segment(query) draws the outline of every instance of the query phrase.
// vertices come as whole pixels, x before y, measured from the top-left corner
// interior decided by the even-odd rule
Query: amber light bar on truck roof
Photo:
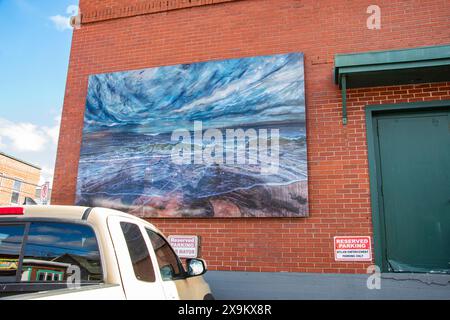
[[[24,213],[24,208],[22,207],[0,207],[0,216],[5,215],[23,215]]]

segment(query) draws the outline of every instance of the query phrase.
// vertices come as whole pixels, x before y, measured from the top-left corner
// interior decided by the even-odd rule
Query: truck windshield
[[[22,224],[0,224],[0,283],[7,285],[1,287],[3,292],[15,292],[19,291],[26,292],[40,291],[44,286],[46,291],[53,288],[62,288],[101,282],[103,279],[101,261],[97,240],[94,231],[90,226],[72,223],[44,222],[26,222]]]

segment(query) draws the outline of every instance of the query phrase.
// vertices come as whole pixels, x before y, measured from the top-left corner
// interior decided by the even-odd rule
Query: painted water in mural
[[[77,184],[76,204],[80,205],[109,207],[125,211],[141,217],[303,217],[308,215],[307,161],[303,53],[286,54],[167,66],[140,70],[93,75],[89,79]]]

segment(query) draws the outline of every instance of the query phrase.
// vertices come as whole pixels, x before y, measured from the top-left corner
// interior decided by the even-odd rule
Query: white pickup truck
[[[190,259],[186,261],[186,270],[166,239],[153,225],[143,220],[116,210],[68,206],[22,206],[20,207],[0,207],[0,298],[9,299],[155,299],[183,300],[192,299],[213,299],[209,286],[202,277],[206,270],[206,263],[200,259]]]

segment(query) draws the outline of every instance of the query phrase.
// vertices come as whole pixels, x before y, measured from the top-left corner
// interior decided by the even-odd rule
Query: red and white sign
[[[180,258],[197,258],[198,254],[198,236],[188,235],[174,235],[167,237],[172,247]]]
[[[40,198],[42,204],[46,204],[48,201],[49,186],[49,182],[46,182],[43,186],[42,184]]]
[[[371,240],[370,236],[335,236],[334,239],[334,243],[335,261],[372,261]]]

